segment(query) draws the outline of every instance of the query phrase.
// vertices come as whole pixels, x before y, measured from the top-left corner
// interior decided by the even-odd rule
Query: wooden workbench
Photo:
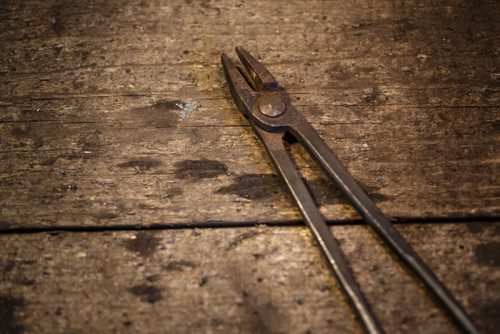
[[[485,333],[500,330],[500,249],[498,145],[499,91],[498,53],[500,5],[496,2],[441,1],[437,2],[341,1],[47,1],[2,1],[0,11],[0,333],[72,333],[115,332],[224,333],[358,333],[363,331],[272,167],[261,144],[233,104],[219,63],[222,51],[234,57],[233,46],[240,45],[259,57],[291,94],[294,104],[309,120],[347,168],[439,276]],[[344,198],[299,146],[290,148],[323,213],[350,260],[359,282],[388,333],[451,333],[458,330],[427,293],[384,249]]]

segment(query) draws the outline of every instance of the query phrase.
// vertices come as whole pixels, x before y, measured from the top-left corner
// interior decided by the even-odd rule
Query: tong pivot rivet
[[[260,112],[266,116],[274,118],[279,116],[285,113],[286,109],[286,105],[280,99],[279,95],[273,95],[267,94],[260,97],[258,101],[258,107]]]

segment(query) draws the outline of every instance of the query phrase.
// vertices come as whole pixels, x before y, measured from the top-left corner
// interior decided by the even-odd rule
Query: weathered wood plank
[[[78,106],[64,107],[65,101],[41,115],[31,109],[17,116],[22,119],[3,123],[1,127],[2,150],[2,219],[13,226],[65,225],[72,224],[182,223],[206,220],[233,221],[250,221],[299,219],[273,176],[266,156],[252,132],[227,100],[205,100],[183,119],[181,106],[191,102],[179,100],[153,101],[148,97],[122,98],[126,105],[112,111],[116,98],[101,98],[100,108],[89,106],[81,117]],[[403,217],[451,215],[490,214],[498,213],[495,149],[497,141],[494,128],[496,114],[480,108],[456,110],[450,125],[446,111],[421,109],[404,114],[408,118],[403,121],[399,110],[390,108],[377,112],[378,117],[364,110],[345,108],[339,112],[326,112],[315,120],[313,108],[302,108],[339,157],[389,215]],[[353,211],[345,208],[344,201],[334,198],[339,195],[323,186],[317,192],[318,200],[325,205],[325,215],[331,219],[353,219]],[[324,184],[318,171],[299,149],[299,164],[305,167],[304,176],[318,185]],[[340,123],[326,123],[333,113]],[[252,190],[248,190],[249,181],[254,181]]]
[[[294,2],[138,2],[134,1],[65,3],[32,1],[23,3],[3,2],[0,17],[0,160],[0,229],[21,227],[180,224],[211,221],[238,222],[290,221],[300,218],[277,181],[266,155],[242,116],[238,114],[227,91],[219,63],[220,53],[240,44],[260,56],[293,95],[294,101],[348,168],[389,216],[398,218],[444,216],[498,215],[498,113],[499,97],[497,68],[498,4],[488,2],[473,5],[453,2],[391,4],[387,2],[368,3]],[[297,158],[328,220],[356,219],[356,214],[325,181],[313,163],[298,149]]]
[[[320,333],[325,332],[357,333],[361,331],[336,281],[329,272],[307,229],[300,227],[259,227],[243,228],[149,231],[137,232],[0,234],[0,314],[5,316],[0,326],[4,332],[89,332],[226,332]],[[471,224],[403,225],[398,227],[486,333],[498,328],[499,254],[500,236],[498,223],[469,223]],[[370,302],[388,333],[454,333],[455,329],[449,320],[424,291],[386,252],[364,226],[334,226],[331,231],[339,239]]]
[[[158,224],[288,222],[300,219],[277,179],[260,144],[232,104],[219,64],[220,53],[241,44],[260,57],[291,92],[295,103],[378,204],[391,218],[496,216],[499,212],[498,155],[498,47],[500,4],[494,1],[477,3],[454,1],[393,3],[388,1],[365,2],[293,1],[126,1],[1,1],[0,10],[0,230],[19,228],[121,226]],[[255,228],[43,234],[0,234],[0,332],[89,332],[326,332],[357,333],[361,330],[305,228]],[[498,329],[499,236],[498,223],[397,226],[487,333]],[[389,257],[364,226],[334,226],[331,231],[340,239],[367,296],[388,332],[447,333],[455,329],[424,291]],[[356,215],[301,149],[295,146],[291,149],[327,219],[333,220],[356,219]]]

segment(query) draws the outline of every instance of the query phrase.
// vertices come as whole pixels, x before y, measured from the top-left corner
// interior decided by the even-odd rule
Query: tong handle
[[[388,245],[399,259],[420,279],[450,313],[456,322],[465,332],[473,334],[478,333],[476,326],[446,288],[439,280],[388,219],[376,206],[355,180],[347,171],[310,124],[301,116],[296,118],[289,128],[290,133],[300,142],[340,188],[371,228],[377,233],[384,243]]]
[[[373,334],[384,333],[365,298],[343,253],[338,242],[333,236],[318,208],[286,150],[283,141],[283,133],[275,132],[268,132],[262,129],[250,121],[259,137],[263,142],[272,161],[291,193],[294,200],[298,206],[304,219],[324,253],[330,265],[358,315],[361,319],[368,333]]]

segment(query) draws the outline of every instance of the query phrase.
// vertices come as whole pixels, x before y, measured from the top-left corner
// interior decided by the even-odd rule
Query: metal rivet
[[[286,109],[286,105],[282,102],[279,96],[273,95],[263,95],[258,102],[259,111],[266,116],[275,118],[285,113]]]

